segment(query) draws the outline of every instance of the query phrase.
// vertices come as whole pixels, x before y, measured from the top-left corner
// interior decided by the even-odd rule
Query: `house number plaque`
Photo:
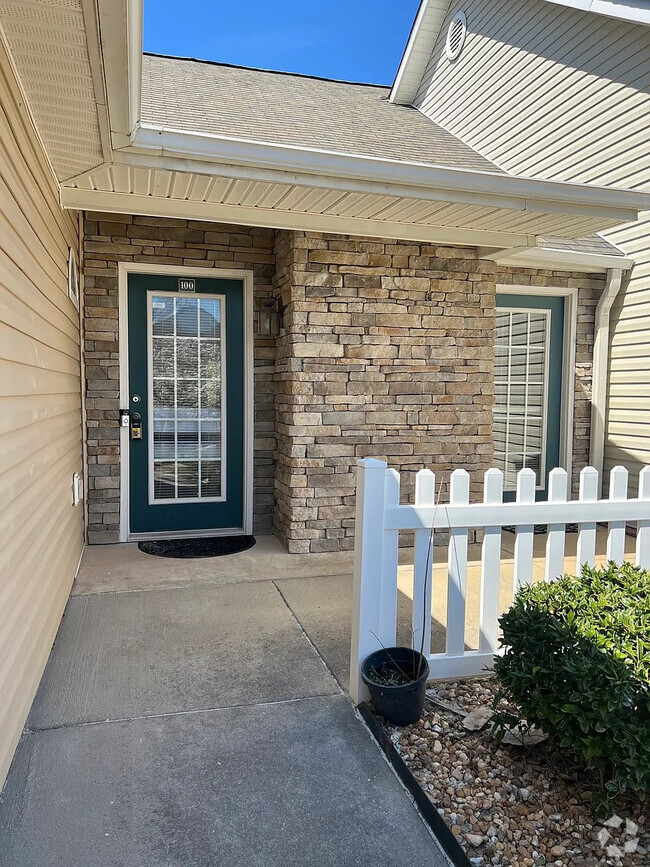
[[[178,292],[195,292],[195,278],[178,278]]]

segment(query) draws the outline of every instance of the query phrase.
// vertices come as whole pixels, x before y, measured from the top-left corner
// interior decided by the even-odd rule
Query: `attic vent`
[[[449,60],[454,60],[460,55],[465,41],[467,30],[467,21],[464,12],[457,12],[454,16],[449,26],[446,42],[446,54]]]

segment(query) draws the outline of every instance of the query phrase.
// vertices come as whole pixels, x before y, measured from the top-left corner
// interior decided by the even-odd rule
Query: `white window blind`
[[[543,488],[545,483],[546,419],[550,325],[550,311],[507,308],[497,309],[495,348],[495,396],[493,429],[494,435],[495,465],[503,471],[505,488],[515,489],[517,473],[523,468],[531,468],[537,473],[537,486]]]

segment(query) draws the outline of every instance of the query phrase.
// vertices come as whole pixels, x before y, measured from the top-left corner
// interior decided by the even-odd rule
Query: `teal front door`
[[[517,473],[523,468],[533,468],[537,477],[537,499],[547,499],[548,473],[560,464],[564,328],[564,297],[505,294],[497,294],[496,304],[494,438],[495,458],[493,464],[504,472],[504,499],[514,499],[516,489]]]
[[[130,428],[129,433],[129,477],[130,533],[135,534],[174,534],[239,531],[244,527],[245,400],[244,381],[244,290],[242,281],[199,277],[186,279],[167,275],[130,274],[128,278],[128,351]]]

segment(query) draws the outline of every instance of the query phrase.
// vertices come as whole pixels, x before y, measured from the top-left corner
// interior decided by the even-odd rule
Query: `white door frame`
[[[564,312],[562,375],[562,396],[560,418],[560,441],[559,456],[560,466],[566,470],[570,481],[572,476],[573,454],[573,428],[575,397],[575,371],[578,305],[578,289],[574,288],[526,286],[518,285],[496,284],[496,295],[507,294],[511,295],[561,297],[565,299]]]
[[[253,272],[248,270],[193,268],[189,266],[159,265],[146,263],[119,262],[118,267],[118,331],[119,363],[119,402],[121,408],[130,408],[130,396],[128,366],[128,274],[143,274],[194,277],[198,279],[235,279],[243,281],[244,361],[244,500],[243,505],[244,527],[207,530],[134,534],[130,533],[129,446],[129,428],[120,428],[120,514],[119,541],[124,542],[147,538],[175,538],[222,535],[251,534],[253,527],[253,369]]]

